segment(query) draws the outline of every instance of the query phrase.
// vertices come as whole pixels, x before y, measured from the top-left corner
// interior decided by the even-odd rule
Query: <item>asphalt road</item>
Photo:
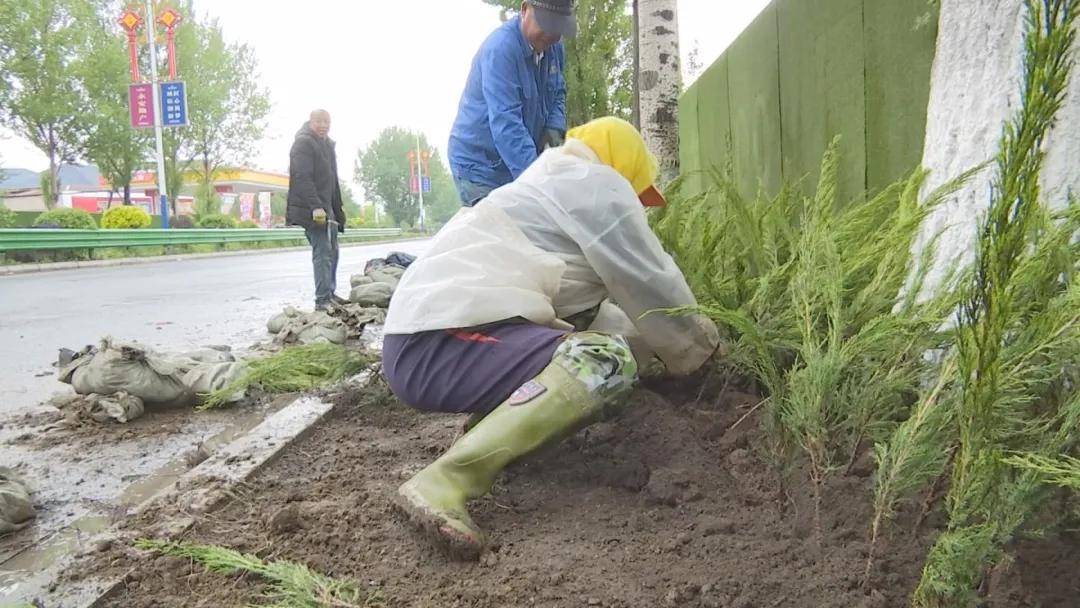
[[[52,365],[60,348],[78,349],[108,335],[125,340],[134,340],[160,350],[179,350],[217,343],[243,348],[265,337],[265,321],[288,305],[311,308],[314,288],[309,252],[295,251],[92,269],[85,269],[0,277],[0,421],[32,410],[54,393],[67,388],[56,380]],[[419,254],[428,247],[426,240],[342,247],[338,281],[338,294],[348,296],[350,274],[359,273],[369,258],[386,256],[391,250]]]

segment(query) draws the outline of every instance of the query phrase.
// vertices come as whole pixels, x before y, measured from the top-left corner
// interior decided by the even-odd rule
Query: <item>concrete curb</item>
[[[185,473],[174,482],[133,510],[132,516],[137,516],[153,508],[172,505],[179,508],[182,512],[196,515],[208,512],[229,498],[237,486],[251,478],[328,416],[337,406],[309,396],[301,398],[270,416],[248,432],[222,448],[205,461]],[[67,608],[96,608],[122,587],[127,575],[108,579],[86,579],[49,590],[40,598],[46,606],[63,606]],[[61,574],[80,561],[80,555],[58,561],[50,570],[51,578],[57,582]],[[370,385],[378,371],[368,370],[349,380],[348,384],[362,389]],[[194,525],[194,518],[182,518],[171,522],[170,538],[181,534]],[[85,546],[92,546],[95,541],[118,536],[119,528],[114,526],[84,541]]]
[[[56,271],[91,268],[104,268],[167,262],[173,262],[209,258],[223,258],[261,254],[311,250],[308,246],[299,246],[270,249],[257,249],[208,253],[185,254],[83,261],[44,263],[32,263],[0,266],[0,277]],[[381,244],[426,240],[431,237],[409,237],[341,244],[342,248],[376,245]]]

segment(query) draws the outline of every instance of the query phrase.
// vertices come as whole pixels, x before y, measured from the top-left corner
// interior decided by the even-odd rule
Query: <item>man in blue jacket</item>
[[[493,190],[512,181],[522,174],[546,147],[560,145],[566,133],[564,50],[560,39],[577,34],[573,0],[523,0],[520,14],[502,25],[486,39],[475,57],[449,141],[448,156],[456,185],[464,205],[472,207]]]

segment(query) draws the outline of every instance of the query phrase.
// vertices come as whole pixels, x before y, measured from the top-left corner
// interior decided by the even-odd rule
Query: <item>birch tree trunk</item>
[[[637,84],[641,129],[647,145],[660,162],[661,184],[667,184],[679,174],[678,103],[681,86],[681,77],[677,9],[677,0],[637,0],[638,63]]]

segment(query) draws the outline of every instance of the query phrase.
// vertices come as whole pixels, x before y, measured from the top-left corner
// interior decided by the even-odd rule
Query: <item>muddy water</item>
[[[109,480],[121,484],[125,478],[130,481],[112,501],[87,501],[77,504],[69,502],[62,510],[41,512],[33,527],[0,542],[0,603],[33,597],[47,588],[64,559],[89,549],[86,544],[87,537],[104,530],[126,513],[144,503],[173,482],[196,463],[190,457],[196,448],[189,444],[190,450],[183,449],[178,440],[192,440],[185,433],[178,436],[150,437],[124,445],[110,445],[108,453],[110,460],[133,463],[137,466],[130,474]],[[264,407],[251,409],[238,415],[237,411],[196,413],[188,416],[228,417],[228,424],[217,419],[211,428],[217,429],[211,436],[200,442],[202,453],[209,454],[252,429],[268,416],[294,401],[296,396],[285,396]],[[44,497],[45,504],[64,501],[62,496],[50,496],[49,489],[78,487],[84,480],[57,484],[54,477]],[[158,443],[158,458],[144,457],[140,460],[137,455],[147,442]],[[103,481],[97,485],[108,494],[115,484]],[[38,528],[37,539],[26,539],[26,535],[34,532]],[[144,474],[134,472],[144,467],[155,467]]]

